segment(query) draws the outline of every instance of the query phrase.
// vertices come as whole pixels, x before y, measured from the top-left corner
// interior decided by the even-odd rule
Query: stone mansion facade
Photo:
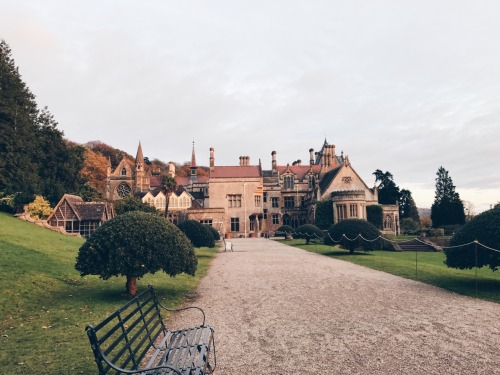
[[[168,174],[176,179],[178,189],[171,195],[169,203],[169,217],[174,222],[192,219],[211,225],[226,235],[249,237],[276,231],[278,227],[285,224],[295,228],[305,223],[314,223],[316,202],[325,200],[331,202],[334,212],[334,222],[351,218],[366,219],[366,206],[379,204],[377,187],[369,188],[353,168],[347,156],[336,154],[334,145],[328,144],[326,139],[319,151],[309,150],[309,162],[304,163],[300,160],[284,165],[278,163],[276,150],[271,153],[272,159],[270,169],[263,169],[261,162],[252,165],[248,156],[239,156],[239,164],[231,166],[218,166],[215,162],[215,150],[210,148],[210,164],[208,176],[198,176],[194,146],[192,151],[191,170],[189,177],[176,176],[174,163],[170,163]],[[161,176],[152,172],[145,163],[140,143],[134,163],[124,158],[114,170],[108,165],[106,192],[108,199],[115,200],[128,195],[137,195],[144,202],[164,211],[166,197],[160,190]],[[387,234],[399,234],[399,214],[397,205],[382,205],[384,224],[383,232]]]

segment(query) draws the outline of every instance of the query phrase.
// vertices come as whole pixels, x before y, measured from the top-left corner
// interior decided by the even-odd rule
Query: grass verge
[[[84,328],[87,324],[99,322],[127,301],[125,293],[125,277],[114,278],[104,281],[95,276],[80,277],[74,266],[79,247],[84,243],[84,239],[64,236],[19,220],[0,212],[0,284],[3,288],[0,294],[0,368],[12,374],[85,374],[96,373],[97,369]],[[148,284],[152,284],[161,300],[168,307],[178,306],[191,296],[201,278],[207,273],[211,259],[218,249],[201,248],[196,250],[199,262],[195,277],[183,274],[172,278],[163,273],[149,274],[138,281],[139,290],[145,289]]]
[[[309,251],[318,253],[329,257],[347,261],[363,266],[410,279],[416,280],[461,294],[500,303],[500,272],[485,267],[480,269],[462,270],[447,267],[444,263],[445,255],[441,252],[396,252],[382,251],[360,252],[350,255],[348,251],[336,247],[332,247],[317,243],[306,245],[303,240],[293,240],[289,241],[279,240],[280,242]]]

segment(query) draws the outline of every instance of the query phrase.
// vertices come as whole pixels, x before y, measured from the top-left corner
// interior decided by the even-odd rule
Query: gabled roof
[[[260,166],[216,166],[211,169],[210,174],[210,178],[261,178],[261,171]]]

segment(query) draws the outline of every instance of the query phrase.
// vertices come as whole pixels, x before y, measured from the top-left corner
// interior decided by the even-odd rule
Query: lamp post
[[[243,194],[244,212],[244,236],[246,239],[247,235],[247,214],[246,205],[245,188],[246,182],[243,182]]]

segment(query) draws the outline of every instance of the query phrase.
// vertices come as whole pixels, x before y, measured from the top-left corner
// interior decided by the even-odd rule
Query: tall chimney
[[[314,149],[312,148],[309,149],[310,157],[310,165],[313,165],[315,160],[314,159]]]
[[[250,164],[250,156],[246,156],[245,159],[245,166],[249,166]]]
[[[272,151],[271,156],[272,154],[272,169],[275,170],[276,170],[277,166],[276,155],[276,151]]]
[[[169,162],[169,164],[168,175],[173,178],[175,177],[175,163],[171,162]]]
[[[210,149],[210,168],[213,168],[214,166],[214,149],[212,146]]]
[[[239,166],[241,166],[239,167],[244,166],[244,158],[245,157],[241,156],[239,158]]]

